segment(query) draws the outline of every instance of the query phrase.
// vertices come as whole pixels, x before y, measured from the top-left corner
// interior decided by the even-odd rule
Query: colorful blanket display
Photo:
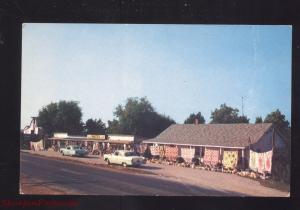
[[[97,142],[93,144],[93,150],[99,150],[99,143]]]
[[[155,156],[159,156],[159,147],[157,146],[150,146],[150,149],[151,155]]]
[[[249,165],[250,169],[254,171],[258,171],[260,173],[267,172],[271,173],[272,163],[272,158],[273,152],[272,150],[267,152],[260,153],[250,150],[250,161]]]
[[[178,151],[179,153],[178,147],[165,146],[165,157],[169,160],[175,161],[178,155]]]
[[[209,165],[216,165],[219,161],[220,156],[219,151],[219,149],[211,149],[205,148],[204,159],[203,158],[204,164]]]
[[[44,149],[43,146],[43,140],[41,140],[37,142],[30,142],[30,148],[35,151],[39,151]]]
[[[159,155],[160,157],[164,157],[165,155],[165,151],[164,146],[159,146]]]
[[[193,157],[194,159],[195,153],[195,148],[181,148],[181,157],[187,162],[192,162]]]
[[[222,162],[224,167],[230,169],[234,169],[236,167],[238,160],[238,151],[224,151],[223,154],[223,160]]]

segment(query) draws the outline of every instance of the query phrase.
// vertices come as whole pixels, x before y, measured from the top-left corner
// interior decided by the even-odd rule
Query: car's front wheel
[[[110,165],[110,162],[108,158],[107,160],[106,160],[108,165]]]
[[[65,156],[64,152],[62,152],[62,155]]]
[[[94,155],[100,155],[100,152],[97,150],[95,150],[91,153]]]
[[[127,164],[124,162],[122,163],[123,167],[127,167]]]

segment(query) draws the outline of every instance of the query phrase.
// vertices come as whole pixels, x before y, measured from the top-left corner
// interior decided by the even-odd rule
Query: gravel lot
[[[247,178],[242,177],[232,174],[217,172],[208,171],[197,169],[180,167],[161,164],[148,163],[142,167],[136,168],[130,168],[127,170],[135,172],[140,172],[153,175],[158,176],[162,179],[177,181],[184,184],[195,185],[201,187],[207,187],[227,192],[229,191],[235,193],[242,194],[246,196],[262,196],[281,197],[285,197],[289,196],[289,193],[260,185],[259,181],[254,180]],[[32,154],[40,155],[57,159],[60,159],[94,165],[98,167],[117,167],[119,166],[107,166],[104,160],[98,156],[91,155],[83,158],[79,157],[74,157],[62,156],[59,152],[47,151],[21,151],[24,152],[28,152]]]

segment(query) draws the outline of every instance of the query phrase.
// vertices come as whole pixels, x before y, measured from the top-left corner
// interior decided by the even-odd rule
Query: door
[[[71,149],[70,146],[68,146],[65,151],[66,151],[66,155],[71,155],[70,152]]]
[[[116,165],[117,164],[121,164],[121,157],[119,152],[117,151],[113,154],[116,154],[114,155],[115,159],[114,157],[115,160]]]

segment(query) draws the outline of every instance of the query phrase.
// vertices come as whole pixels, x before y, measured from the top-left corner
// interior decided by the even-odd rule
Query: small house
[[[259,172],[266,171],[271,172],[271,169],[274,150],[279,151],[286,151],[288,145],[287,140],[280,130],[270,123],[262,123],[258,124],[174,124],[170,126],[156,137],[142,142],[150,148],[152,155],[163,156],[168,159],[174,160],[175,157],[182,157],[186,161],[190,161],[195,157],[199,157],[206,165],[216,165],[220,163],[224,166],[230,168],[238,167],[243,169],[251,167]],[[258,157],[254,160],[252,157]]]

